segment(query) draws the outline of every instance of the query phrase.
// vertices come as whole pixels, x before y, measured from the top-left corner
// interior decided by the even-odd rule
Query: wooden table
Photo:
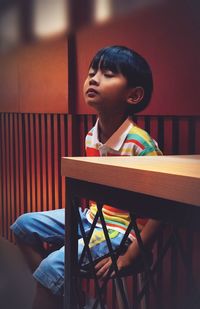
[[[66,248],[67,246],[66,257],[65,292],[65,308],[76,308],[76,302],[73,295],[73,289],[77,264],[77,220],[72,201],[76,196],[83,197],[93,200],[97,200],[99,203],[112,205],[119,208],[128,210],[135,213],[139,217],[155,218],[163,221],[195,228],[199,228],[200,209],[200,155],[193,155],[181,156],[140,157],[74,157],[62,158],[61,167],[61,174],[66,177],[66,184],[67,188],[66,193],[67,206],[66,227]]]

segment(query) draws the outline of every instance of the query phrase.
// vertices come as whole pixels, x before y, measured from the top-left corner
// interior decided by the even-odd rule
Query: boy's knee
[[[27,213],[18,217],[14,223],[10,227],[14,234],[16,238],[16,241],[20,241],[21,240],[24,242],[31,243],[35,243],[35,239],[34,235],[36,223],[37,220],[36,219],[35,213]]]
[[[30,226],[32,226],[33,223],[35,219],[34,218],[33,214],[31,213],[25,213],[27,214],[23,214],[17,218],[13,225],[17,225],[24,231],[28,230]]]

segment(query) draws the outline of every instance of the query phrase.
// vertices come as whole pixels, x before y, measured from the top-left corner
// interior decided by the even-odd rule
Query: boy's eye
[[[95,74],[96,73],[92,71],[88,73],[89,78],[90,77],[93,77]]]
[[[104,76],[109,77],[113,77],[116,75],[111,71],[105,71],[104,74]]]
[[[88,77],[93,77],[96,73],[97,71],[95,69],[91,68],[88,70]]]

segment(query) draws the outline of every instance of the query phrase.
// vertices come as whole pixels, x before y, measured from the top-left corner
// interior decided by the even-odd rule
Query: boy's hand
[[[120,271],[122,270],[126,267],[133,265],[137,266],[141,256],[140,254],[140,250],[137,241],[133,241],[128,248],[124,255],[119,256],[117,260],[117,264],[119,272]],[[159,230],[161,229],[162,225],[159,221],[150,218],[141,232],[141,236],[143,243],[146,248],[151,248],[151,247],[155,240]],[[107,257],[98,262],[95,267],[97,275],[97,276],[100,280],[104,280],[107,273],[108,273],[110,266],[112,263],[111,257]],[[114,270],[111,274],[111,277],[115,276],[114,275]]]
[[[95,268],[97,276],[100,280],[104,280],[107,274],[112,263],[112,261],[110,257],[108,257],[103,259],[95,265]],[[119,271],[130,265],[129,260],[128,262],[127,258],[122,255],[123,256],[119,256],[118,260],[117,258],[117,263],[118,269]],[[115,273],[114,270],[109,277],[113,277]]]

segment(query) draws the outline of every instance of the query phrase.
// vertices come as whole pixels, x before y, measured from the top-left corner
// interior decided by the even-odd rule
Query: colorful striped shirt
[[[98,119],[95,125],[88,133],[86,137],[85,143],[86,149],[86,156],[138,156],[149,155],[151,156],[162,155],[162,153],[158,147],[157,143],[153,140],[147,132],[140,128],[128,117],[125,121],[103,145],[99,140],[98,135]],[[120,232],[124,234],[130,222],[130,217],[129,212],[112,207],[108,205],[104,205],[102,209],[105,221],[108,229],[112,229]],[[87,214],[88,221],[92,223],[97,210],[96,202],[90,201],[90,209]],[[147,220],[141,219],[137,221],[139,229],[142,229]],[[136,237],[133,230],[128,237],[132,240]],[[101,226],[99,221],[96,226]]]

